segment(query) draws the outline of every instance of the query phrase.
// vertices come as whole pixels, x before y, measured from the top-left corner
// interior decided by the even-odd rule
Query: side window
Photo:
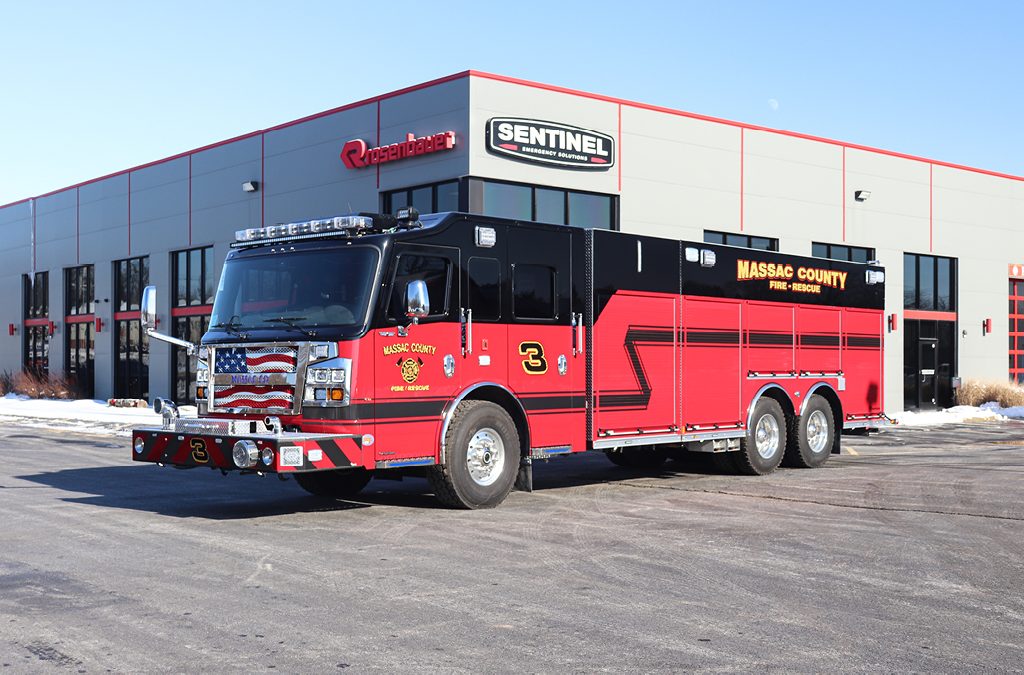
[[[426,283],[430,302],[429,319],[447,315],[449,281],[451,265],[447,259],[442,257],[413,254],[403,254],[399,256],[389,304],[388,317],[394,321],[406,322],[406,286],[411,280],[420,279]]]
[[[530,264],[518,264],[513,266],[513,313],[517,319],[535,319],[548,320],[556,318],[555,293],[555,270],[549,266]]]
[[[468,306],[472,310],[474,321],[496,321],[500,319],[500,265],[497,259],[478,257],[474,257],[469,260],[467,265],[468,287]]]

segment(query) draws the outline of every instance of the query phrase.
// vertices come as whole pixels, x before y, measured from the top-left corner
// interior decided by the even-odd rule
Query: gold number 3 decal
[[[204,440],[200,438],[194,438],[190,440],[191,453],[193,461],[200,463],[207,463],[209,460],[209,454]]]
[[[544,355],[544,349],[541,343],[533,341],[520,342],[518,349],[519,355],[526,357],[522,363],[523,368],[526,373],[532,375],[539,375],[547,372],[548,365]]]

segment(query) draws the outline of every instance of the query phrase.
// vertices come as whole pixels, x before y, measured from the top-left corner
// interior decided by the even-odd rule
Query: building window
[[[70,383],[81,396],[91,399],[94,394],[95,340],[93,314],[95,308],[94,265],[85,265],[64,269],[65,296],[65,372]]]
[[[1010,279],[1009,284],[1009,372],[1010,380],[1024,385],[1024,280]]]
[[[70,316],[91,315],[95,310],[94,265],[84,265],[65,269],[65,296],[66,314]]]
[[[511,183],[480,179],[470,179],[470,212],[519,220],[526,220],[585,228],[604,229],[618,229],[617,197],[613,195],[560,189],[544,186]]]
[[[148,399],[149,338],[141,328],[140,311],[142,290],[149,282],[148,256],[114,261],[114,321],[116,354],[115,359],[114,395],[118,398]]]
[[[875,259],[875,249],[871,248],[813,242],[812,245],[812,256],[821,258],[862,263],[866,263]]]
[[[173,252],[171,256],[171,268],[174,290],[171,312],[171,332],[172,336],[198,344],[209,327],[216,280],[213,273],[213,247],[208,246]],[[174,378],[173,397],[178,404],[192,404],[195,400],[195,384],[198,356],[194,354],[189,356],[183,348],[174,347],[172,351],[172,371]],[[253,295],[260,292],[256,283],[252,289]]]
[[[148,283],[149,276],[148,271],[148,257],[138,257],[114,262],[114,292],[115,312],[134,311],[139,311],[142,290]]]
[[[393,214],[399,209],[411,206],[417,209],[421,214],[446,212],[459,210],[459,181],[455,180],[440,183],[389,191],[383,194],[383,212]]]
[[[50,336],[50,329],[48,307],[48,272],[38,272],[33,275],[23,275],[23,362],[25,370],[38,375],[45,375],[48,371],[48,363]]]
[[[779,251],[778,239],[722,232],[718,231],[704,230],[704,242],[714,244],[722,244],[747,248],[772,251]]]
[[[208,246],[180,251],[172,253],[172,273],[175,291],[172,306],[177,307],[212,305],[213,301],[215,282],[212,270],[212,247]]]
[[[904,309],[949,312],[956,312],[956,259],[933,256],[904,253]]]

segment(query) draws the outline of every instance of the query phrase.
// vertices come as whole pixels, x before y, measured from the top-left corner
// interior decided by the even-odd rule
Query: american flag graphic
[[[214,372],[228,374],[251,374],[292,373],[296,371],[297,357],[297,348],[284,346],[269,346],[265,347],[244,347],[218,348],[216,352]],[[291,410],[293,406],[294,392],[292,385],[239,384],[214,386],[214,406],[219,407],[245,407],[263,409],[282,409]]]
[[[215,367],[215,373],[288,373],[295,372],[297,359],[296,348],[292,347],[278,347],[245,347],[223,348],[217,349]]]
[[[214,387],[215,405],[219,407],[245,407],[263,409],[277,408],[291,410],[293,405],[293,388],[289,385],[260,386],[256,385],[227,385]]]

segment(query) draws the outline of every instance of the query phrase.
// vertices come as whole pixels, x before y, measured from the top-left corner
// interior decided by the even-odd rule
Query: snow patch
[[[956,423],[981,423],[1005,421],[1009,419],[1024,419],[1024,407],[1001,408],[997,403],[991,402],[978,406],[957,406],[943,410],[916,412],[907,411],[894,415],[900,425],[909,426],[931,426]]]
[[[8,394],[0,399],[0,418],[4,423],[48,429],[94,433],[129,437],[131,428],[135,426],[159,426],[163,419],[149,408],[119,408],[109,406],[106,401],[94,400],[52,400],[34,399],[14,394]],[[196,408],[192,406],[183,406],[178,409],[183,417],[196,416]]]

